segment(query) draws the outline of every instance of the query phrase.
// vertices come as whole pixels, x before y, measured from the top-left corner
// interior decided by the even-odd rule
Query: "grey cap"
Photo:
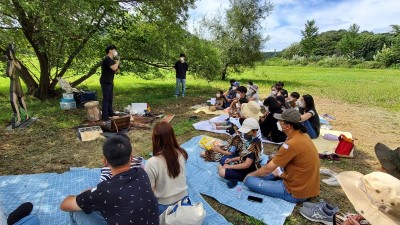
[[[301,117],[301,115],[298,110],[294,109],[286,109],[282,114],[278,114],[276,113],[273,115],[275,119],[279,120],[283,120],[289,122],[296,123],[300,123]]]

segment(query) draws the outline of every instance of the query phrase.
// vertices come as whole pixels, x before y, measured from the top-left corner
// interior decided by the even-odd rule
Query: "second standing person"
[[[180,85],[182,89],[181,93],[181,96],[184,97],[186,93],[186,74],[188,70],[188,65],[185,61],[185,54],[181,53],[180,56],[179,61],[176,62],[174,66],[176,73],[176,86],[175,97],[177,98],[179,95],[180,89]]]

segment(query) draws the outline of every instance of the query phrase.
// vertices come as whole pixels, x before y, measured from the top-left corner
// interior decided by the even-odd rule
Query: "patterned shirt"
[[[100,180],[100,182],[108,180],[110,180],[112,176],[111,172],[111,168],[107,166],[101,169]],[[140,168],[142,163],[143,159],[142,157],[133,157],[131,161],[131,168]]]
[[[96,211],[100,212],[107,222],[108,225],[125,225],[129,224],[142,225],[148,224],[151,225],[159,225],[158,204],[151,187],[149,179],[145,171],[140,168],[134,168],[124,172],[120,173],[114,176],[108,181],[101,182],[97,187],[82,193],[75,198],[78,205],[85,213],[89,213],[92,211]]]

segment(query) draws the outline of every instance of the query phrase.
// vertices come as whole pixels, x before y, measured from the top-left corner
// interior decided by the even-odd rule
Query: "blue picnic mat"
[[[252,192],[242,184],[242,190],[241,197],[237,196],[235,188],[229,189],[226,184],[226,180],[219,177],[217,170],[218,162],[205,162],[200,156],[200,152],[203,150],[198,144],[202,136],[197,136],[180,146],[188,152],[189,158],[187,164],[187,184],[193,189],[203,194],[214,198],[221,203],[231,207],[248,215],[260,220],[269,225],[280,225],[284,224],[286,217],[291,214],[295,206],[295,204],[276,198],[262,195]],[[252,202],[247,200],[248,195],[251,195],[263,198],[263,203],[258,203]]]
[[[0,176],[0,204],[7,215],[24,202],[29,201],[35,205],[32,214],[38,215],[42,225],[67,225],[69,221],[68,213],[60,211],[59,205],[64,198],[68,195],[77,195],[83,190],[98,185],[99,179],[100,169],[75,168],[71,168],[69,172],[61,174],[52,173],[44,174],[18,175],[6,176]],[[207,214],[203,225],[210,225],[219,224],[226,225],[230,224],[205,201],[202,196],[189,185],[188,192],[192,202],[202,202]]]

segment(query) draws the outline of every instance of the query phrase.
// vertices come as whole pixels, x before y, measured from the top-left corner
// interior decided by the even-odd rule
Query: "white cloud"
[[[276,8],[263,24],[264,26],[263,32],[272,38],[266,44],[263,50],[281,50],[293,43],[301,40],[301,32],[307,20],[315,19],[320,32],[331,30],[347,29],[351,24],[355,23],[360,26],[361,31],[365,30],[377,33],[382,32],[386,32],[391,31],[390,24],[400,24],[400,13],[398,12],[400,7],[400,0],[304,0],[272,0]],[[188,27],[189,31],[193,31],[197,23],[205,15],[215,15],[219,8],[224,9],[229,8],[229,0],[200,0],[196,2],[197,8],[190,11],[191,18],[188,23]]]

